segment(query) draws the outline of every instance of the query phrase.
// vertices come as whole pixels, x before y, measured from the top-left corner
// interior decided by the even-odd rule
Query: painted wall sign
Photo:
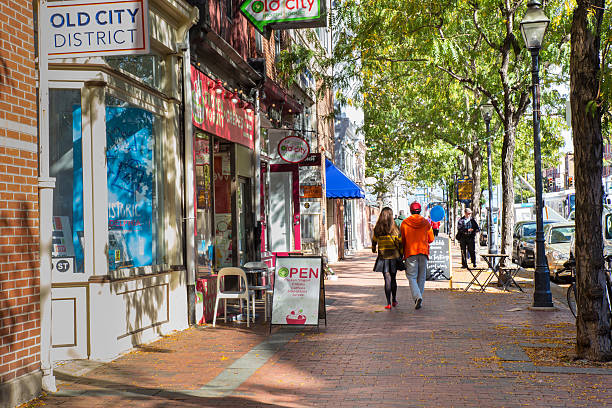
[[[303,139],[299,137],[295,136],[288,136],[281,140],[278,145],[278,152],[281,158],[285,161],[289,163],[299,163],[306,159],[310,152],[310,148],[308,143]]]
[[[276,325],[317,325],[319,316],[319,302],[322,268],[321,257],[278,257],[276,261],[275,281],[273,299],[273,310],[271,324]]]
[[[254,149],[254,112],[248,113],[245,108],[233,103],[225,97],[224,93],[217,94],[213,88],[215,82],[192,65],[191,70],[192,100],[193,109],[192,112],[192,121],[195,126],[205,131],[233,142],[241,144],[251,149]]]
[[[48,2],[43,11],[41,29],[44,34],[40,37],[46,41],[49,58],[60,58],[111,55],[123,55],[146,54],[150,53],[148,0],[80,0],[76,1]]]
[[[263,33],[266,28],[280,28],[284,29],[293,28],[318,27],[324,27],[327,25],[326,18],[326,0],[247,0],[242,3],[240,8],[242,12],[255,27],[258,30]]]

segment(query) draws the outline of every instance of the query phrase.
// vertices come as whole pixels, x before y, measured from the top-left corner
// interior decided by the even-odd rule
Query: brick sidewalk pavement
[[[467,293],[448,290],[448,282],[428,282],[422,310],[415,311],[405,277],[399,276],[398,308],[390,311],[383,309],[385,303],[382,277],[371,271],[374,258],[366,252],[333,266],[340,278],[336,281],[326,281],[329,324],[319,332],[311,328],[295,333],[282,329],[268,341],[267,327],[260,323],[253,329],[231,324],[217,328],[193,328],[165,338],[84,374],[64,369],[64,374],[58,374],[61,391],[38,402],[51,406],[72,407],[120,406],[125,407],[305,407],[316,406],[351,407],[448,407],[480,406],[484,407],[553,406],[612,406],[612,375],[598,374],[539,373],[531,371],[507,371],[497,355],[505,346],[546,341],[552,336],[558,339],[571,338],[575,329],[569,311],[561,306],[556,312],[534,312],[527,309],[532,297],[530,292]]]

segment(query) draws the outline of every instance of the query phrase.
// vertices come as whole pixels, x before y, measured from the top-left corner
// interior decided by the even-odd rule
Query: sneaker
[[[421,308],[422,302],[422,298],[420,298],[415,301],[415,309],[417,309],[417,310]]]
[[[466,264],[462,264],[461,268],[466,269],[468,269],[468,265]]]
[[[393,301],[392,304],[393,307],[397,307],[398,306],[398,302],[397,301]]]
[[[393,307],[391,305],[387,305],[386,304],[385,309],[390,309]]]

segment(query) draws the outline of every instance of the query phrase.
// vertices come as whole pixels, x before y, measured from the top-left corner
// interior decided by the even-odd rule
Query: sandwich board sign
[[[257,30],[264,33],[267,28],[278,29],[282,29],[314,27],[324,27],[327,25],[326,16],[326,0],[245,0],[240,7],[241,11]]]
[[[322,257],[290,256],[277,256],[276,261],[271,325],[285,325],[318,326],[320,316],[326,320],[325,313],[321,314],[321,307],[325,311],[324,300]]]

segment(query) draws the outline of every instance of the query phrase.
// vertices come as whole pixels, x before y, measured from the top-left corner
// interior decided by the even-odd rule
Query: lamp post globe
[[[544,35],[549,24],[549,20],[544,13],[538,0],[530,0],[526,14],[520,24],[526,47],[531,52],[532,62],[532,85],[534,144],[534,164],[536,199],[536,232],[535,247],[536,251],[534,281],[535,287],[532,307],[536,309],[549,309],[553,307],[552,296],[550,289],[550,278],[547,261],[545,255],[543,224],[542,172],[541,165],[540,126],[540,101],[539,78],[539,52],[541,48]]]
[[[486,125],[487,143],[487,159],[488,181],[488,199],[487,222],[487,236],[488,252],[491,254],[497,252],[495,244],[495,238],[493,233],[492,212],[492,175],[491,152],[490,123],[493,113],[494,107],[489,99],[488,101],[480,106],[481,113]]]

